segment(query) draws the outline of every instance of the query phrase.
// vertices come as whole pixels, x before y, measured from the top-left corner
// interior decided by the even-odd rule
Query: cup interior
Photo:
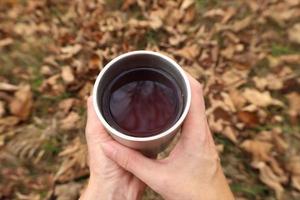
[[[97,107],[101,116],[107,123],[106,125],[110,126],[111,129],[125,135],[130,135],[123,130],[119,128],[111,118],[111,114],[109,109],[107,105],[108,98],[107,97],[110,92],[111,88],[111,84],[120,74],[125,73],[131,70],[142,69],[148,68],[162,73],[171,78],[173,82],[178,90],[178,98],[179,106],[178,113],[176,113],[176,118],[165,131],[166,131],[176,124],[186,109],[186,107],[189,107],[188,102],[189,86],[185,77],[184,71],[178,68],[180,68],[178,64],[172,60],[166,57],[156,53],[150,53],[142,51],[138,53],[124,54],[116,58],[106,65],[104,69],[101,72],[99,76],[94,89],[96,102]]]

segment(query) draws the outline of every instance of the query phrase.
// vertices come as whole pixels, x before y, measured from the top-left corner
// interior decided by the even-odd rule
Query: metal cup
[[[183,70],[175,61],[168,57],[159,53],[150,51],[135,51],[126,53],[115,58],[107,64],[97,77],[93,90],[93,106],[100,121],[111,136],[120,143],[126,146],[140,151],[146,155],[153,157],[154,156],[165,148],[176,134],[187,115],[191,102],[191,90],[188,78]],[[162,70],[172,76],[180,88],[183,99],[182,104],[183,104],[181,113],[177,121],[168,129],[156,135],[147,137],[136,137],[127,135],[119,131],[109,124],[103,114],[101,106],[102,104],[102,96],[108,85],[116,76],[125,71],[143,67],[150,67],[158,70]]]

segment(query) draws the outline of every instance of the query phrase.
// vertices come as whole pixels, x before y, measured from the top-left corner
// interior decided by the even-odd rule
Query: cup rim
[[[112,134],[125,140],[132,141],[151,141],[159,139],[164,137],[172,133],[177,129],[178,129],[183,122],[187,115],[190,107],[191,101],[191,89],[189,81],[187,76],[184,71],[179,64],[178,64],[172,59],[160,53],[146,50],[139,50],[137,51],[132,51],[118,56],[112,60],[100,71],[94,84],[92,95],[93,102],[93,106],[97,116],[105,128]],[[178,71],[183,78],[184,81],[187,88],[187,94],[186,104],[181,115],[174,125],[169,128],[161,133],[156,135],[145,137],[136,137],[127,135],[117,130],[108,124],[104,118],[100,110],[97,100],[97,96],[98,86],[102,78],[111,65],[112,65],[125,57],[139,54],[145,54],[157,56],[162,58],[172,64]]]

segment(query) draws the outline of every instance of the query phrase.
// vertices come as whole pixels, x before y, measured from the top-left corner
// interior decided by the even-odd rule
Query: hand
[[[209,200],[221,200],[233,199],[233,196],[228,186],[221,167],[220,162],[213,139],[206,120],[205,113],[205,107],[201,85],[194,79],[190,77],[190,81],[192,90],[192,98],[191,107],[186,120],[183,125],[181,135],[179,140],[175,147],[167,158],[160,160],[154,160],[146,157],[139,153],[120,144],[113,140],[107,140],[101,143],[103,151],[110,159],[114,161],[125,170],[133,174],[166,199],[175,200],[196,200],[200,199]]]
[[[101,147],[103,143],[109,143],[113,141],[113,140],[106,132],[97,117],[92,105],[92,101],[90,97],[87,104],[88,110],[88,116],[86,130],[86,137],[88,148],[89,163],[90,173],[90,177],[88,185],[84,193],[80,199],[83,200],[113,200],[111,199],[120,200],[131,200],[140,199],[146,185],[136,177],[118,165],[113,161],[106,157],[103,152]]]

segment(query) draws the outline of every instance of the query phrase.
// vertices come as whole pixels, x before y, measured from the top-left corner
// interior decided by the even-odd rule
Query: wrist
[[[121,184],[123,183],[111,182],[105,182],[105,183],[100,181],[96,178],[91,177],[89,181],[88,185],[84,193],[81,197],[80,200],[121,200],[119,199],[126,200],[136,200],[140,199],[141,195],[139,191],[132,190],[128,189],[126,183]]]

